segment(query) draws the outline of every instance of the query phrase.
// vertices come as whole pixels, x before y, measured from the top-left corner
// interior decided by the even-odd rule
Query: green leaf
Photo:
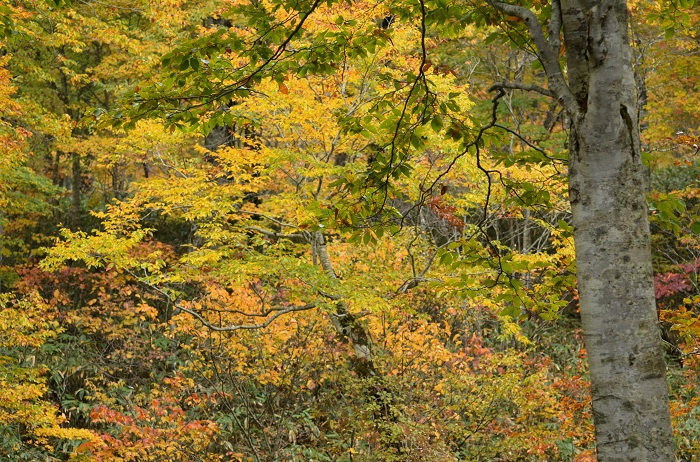
[[[700,235],[700,222],[698,221],[696,221],[691,224],[690,228],[693,233],[696,234]]]
[[[567,222],[564,220],[559,220],[557,224],[558,228],[559,228],[569,233],[573,232],[573,226],[572,226]]]
[[[433,131],[437,133],[441,131],[444,126],[442,119],[439,115],[435,115],[432,119],[431,122],[431,127]]]
[[[452,252],[446,252],[441,255],[439,260],[440,264],[445,265],[449,265],[453,262],[454,258],[454,256]]]
[[[416,149],[420,149],[422,145],[422,141],[419,136],[414,133],[411,135],[410,142],[411,146],[415,148]]]

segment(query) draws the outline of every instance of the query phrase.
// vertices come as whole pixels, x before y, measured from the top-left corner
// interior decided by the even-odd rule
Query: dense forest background
[[[566,182],[568,121],[560,105],[543,94],[544,73],[516,18],[480,12],[452,19],[441,16],[445,2],[430,2],[427,18],[441,26],[433,36],[386,1],[324,6],[306,20],[304,37],[279,49],[270,18],[292,28],[299,18],[272,1],[88,0],[69,3],[24,0],[0,3],[0,272],[0,456],[6,461],[404,461],[595,460],[586,365],[578,309],[572,232]],[[649,168],[648,199],[652,223],[656,297],[668,358],[675,440],[680,461],[700,457],[699,309],[700,229],[700,10],[689,3],[631,2],[631,30],[643,156]],[[227,80],[251,55],[280,62],[274,78],[251,78],[249,87]],[[433,113],[404,114],[412,97]],[[315,45],[341,36],[348,38],[340,49]],[[489,90],[496,82],[515,82],[518,89]],[[426,82],[423,94],[410,85],[417,73]],[[268,36],[254,36],[266,24]]]

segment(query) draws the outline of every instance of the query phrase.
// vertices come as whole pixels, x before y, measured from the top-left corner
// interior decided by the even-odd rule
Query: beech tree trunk
[[[527,8],[495,1],[490,3],[502,12],[522,18],[529,30],[548,78],[548,89],[534,89],[557,99],[567,111],[571,125],[569,173],[581,315],[590,369],[592,407],[595,426],[598,461],[672,462],[674,458],[665,364],[655,304],[644,169],[641,159],[634,78],[629,44],[626,0],[589,1],[583,0],[554,0],[546,37],[537,17]],[[567,59],[566,77],[558,62],[562,31]],[[519,88],[517,84],[504,84],[503,88]]]
[[[653,285],[650,244],[642,165],[629,140],[629,132],[622,120],[609,120],[612,133],[601,131],[600,122],[589,115],[576,133],[570,160],[570,198],[572,207],[581,316],[590,370],[592,402],[599,461],[673,461],[673,450],[664,357],[658,325]],[[607,136],[614,138],[605,143],[600,139]]]
[[[607,10],[589,12],[590,30],[600,29],[599,36],[589,37],[587,96],[585,110],[580,113],[573,126],[569,165],[570,189],[581,313],[590,369],[593,416],[595,421],[597,454],[600,461],[673,461],[673,448],[664,357],[658,324],[654,292],[644,168],[641,159],[634,81],[627,32],[626,9],[624,2],[617,2]]]

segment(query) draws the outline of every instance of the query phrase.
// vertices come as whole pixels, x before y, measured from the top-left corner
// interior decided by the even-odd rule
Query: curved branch
[[[237,325],[219,326],[212,324],[205,319],[197,312],[179,305],[175,305],[176,308],[190,315],[199,321],[204,326],[211,330],[219,332],[230,332],[238,330],[253,330],[265,328],[280,316],[293,312],[300,311],[306,311],[317,307],[316,303],[311,303],[305,305],[288,307],[277,311],[273,309],[268,310],[268,312],[276,311],[277,312],[263,322],[256,324],[243,324]]]
[[[559,63],[559,50],[554,48],[547,39],[537,18],[533,12],[527,8],[502,2],[497,0],[487,0],[490,5],[505,14],[522,19],[529,31],[532,39],[537,49],[539,58],[544,68],[548,78],[549,87],[556,98],[565,108],[572,118],[578,119],[580,114],[580,107],[564,79],[561,67]]]
[[[255,211],[241,210],[237,210],[236,213],[250,215],[254,217],[260,217],[270,221],[276,224],[281,227],[298,228],[298,226],[296,225],[284,222],[274,217]]]
[[[544,157],[549,160],[553,162],[559,160],[550,156],[544,150],[532,143],[528,140],[521,134],[515,130],[503,125],[499,124],[495,124],[493,128],[499,128],[516,137],[523,143],[533,150],[538,152]],[[555,165],[555,169],[559,174],[559,171]]]
[[[297,37],[306,21],[317,8],[321,4],[321,0],[315,0],[309,8],[309,10],[302,14],[299,21],[294,28],[271,55],[261,64],[249,74],[231,85],[217,96],[226,96],[233,93],[238,90],[243,89],[247,89],[247,83],[254,77],[264,71],[266,67],[280,56],[286,49],[293,39]]]

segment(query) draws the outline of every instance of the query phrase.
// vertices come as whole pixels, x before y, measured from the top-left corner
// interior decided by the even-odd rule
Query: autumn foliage
[[[428,19],[438,32],[422,35],[415,5],[354,2],[351,7],[323,5],[306,21],[301,39],[276,46],[303,15],[276,2],[141,1],[63,2],[30,0],[0,4],[0,324],[0,460],[147,461],[424,461],[595,460],[586,366],[578,310],[573,244],[565,174],[567,123],[558,106],[540,95],[508,90],[492,101],[488,85],[504,78],[535,86],[544,76],[534,57],[523,48],[500,46],[504,33],[522,26],[477,12],[467,21],[442,16],[444,2],[430,2]],[[644,155],[651,168],[649,201],[654,235],[656,297],[671,365],[677,443],[683,461],[700,455],[698,401],[700,214],[698,174],[697,34],[678,17],[673,28],[664,6],[634,5],[639,74],[649,91],[643,121]],[[251,66],[274,56],[280,62],[269,75],[250,73]],[[346,40],[342,51],[323,46],[331,38]],[[406,101],[419,102],[423,112],[406,110]],[[659,30],[672,30],[666,41],[655,40]]]

